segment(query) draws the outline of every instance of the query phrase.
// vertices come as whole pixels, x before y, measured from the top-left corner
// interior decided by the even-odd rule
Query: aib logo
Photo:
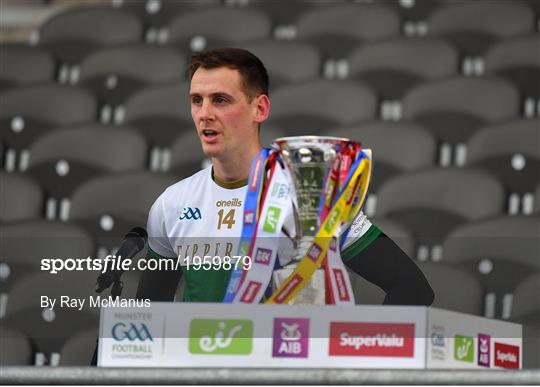
[[[130,341],[147,341],[145,340],[153,341],[153,338],[146,324],[142,323],[138,324],[132,323],[127,324],[120,322],[113,326],[112,331],[112,337],[117,341],[129,340]]]
[[[185,207],[182,214],[180,215],[179,219],[182,220],[186,219],[189,220],[197,220],[202,219],[202,216],[199,208],[197,208]]]
[[[309,325],[309,319],[299,318],[275,318],[274,323],[273,350],[273,357],[291,357],[304,358],[308,357]]]

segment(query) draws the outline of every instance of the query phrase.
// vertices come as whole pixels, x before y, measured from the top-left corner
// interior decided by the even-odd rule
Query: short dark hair
[[[269,79],[267,71],[264,65],[259,58],[247,50],[236,48],[221,48],[193,54],[191,58],[191,63],[189,67],[189,79],[191,80],[194,74],[199,67],[206,69],[212,69],[221,67],[225,67],[238,70],[242,79],[242,86],[246,95],[250,101],[256,96],[262,94],[268,95],[269,89]]]

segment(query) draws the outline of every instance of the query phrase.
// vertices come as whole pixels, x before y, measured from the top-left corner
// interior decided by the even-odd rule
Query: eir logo
[[[192,220],[197,220],[202,219],[202,216],[199,208],[197,208],[185,207],[182,214],[180,215],[179,220],[185,220],[183,219]]]

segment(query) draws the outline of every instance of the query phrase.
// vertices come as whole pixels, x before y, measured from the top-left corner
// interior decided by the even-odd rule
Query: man
[[[269,117],[270,103],[268,96],[268,75],[261,61],[246,50],[226,48],[193,55],[190,70],[190,87],[191,111],[204,154],[212,160],[211,166],[171,186],[156,200],[150,212],[148,222],[149,246],[148,259],[187,258],[180,271],[145,271],[142,275],[137,294],[137,298],[148,298],[155,301],[172,301],[181,276],[185,275],[184,301],[197,302],[222,302],[230,277],[230,270],[225,270],[218,261],[203,268],[194,261],[195,256],[232,256],[237,254],[237,245],[227,241],[238,240],[242,229],[243,204],[251,163],[261,149],[259,138],[260,125]],[[343,259],[348,267],[358,274],[382,288],[386,293],[384,304],[429,305],[433,302],[433,291],[419,269],[401,249],[361,213],[354,222],[342,252]]]

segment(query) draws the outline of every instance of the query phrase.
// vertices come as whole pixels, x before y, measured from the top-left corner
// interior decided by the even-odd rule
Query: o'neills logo
[[[262,160],[262,156],[258,156],[255,166],[253,170],[253,180],[249,188],[250,191],[255,191],[258,185],[259,179],[259,173],[261,166]]]
[[[496,367],[501,367],[506,368],[515,369],[519,368],[519,359],[520,347],[516,346],[494,342],[494,350],[495,354],[494,359],[494,363]]]
[[[262,285],[260,282],[251,281],[246,287],[241,297],[240,301],[243,302],[248,303],[252,303],[258,291]]]
[[[301,275],[295,274],[283,289],[276,297],[275,299],[277,303],[282,303],[289,294],[294,291],[294,290],[300,283],[302,279]]]
[[[341,302],[342,301],[349,301],[350,298],[345,281],[344,274],[342,270],[333,268],[333,272],[338,292],[338,296]]]
[[[364,323],[332,322],[330,328],[330,341],[329,354],[332,356],[369,356],[392,357],[414,357],[414,324],[400,323]]]

